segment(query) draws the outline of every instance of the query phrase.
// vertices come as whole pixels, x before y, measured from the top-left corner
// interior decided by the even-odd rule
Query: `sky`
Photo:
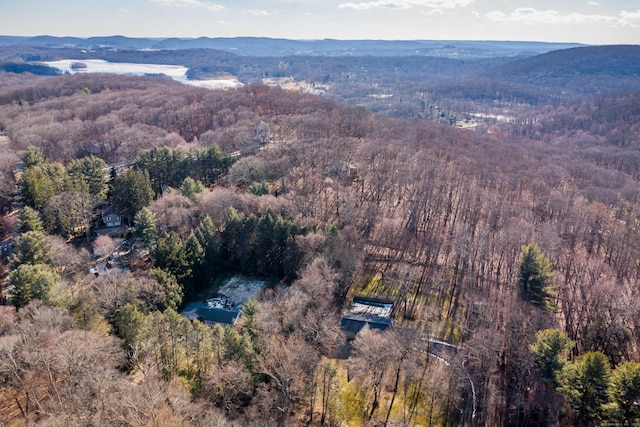
[[[47,35],[84,37],[118,35],[133,37],[181,37],[185,38],[255,36],[307,40],[311,39],[452,40],[494,40],[572,42],[601,45],[606,44],[640,44],[640,0],[268,0],[0,0],[0,34],[19,36]]]

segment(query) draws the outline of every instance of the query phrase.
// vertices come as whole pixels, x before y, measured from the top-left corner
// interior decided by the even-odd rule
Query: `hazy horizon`
[[[593,43],[588,43],[560,41],[528,40],[485,39],[411,39],[355,38],[337,38],[333,37],[317,38],[302,38],[280,37],[258,36],[197,36],[191,37],[169,36],[130,36],[122,34],[97,34],[89,36],[42,34],[22,35],[6,34],[2,33],[0,37],[33,38],[44,37],[61,38],[72,38],[84,40],[88,40],[94,38],[103,38],[122,37],[132,39],[158,40],[159,41],[171,39],[188,40],[196,40],[205,38],[214,39],[261,39],[284,40],[300,42],[335,41],[344,42],[372,41],[391,42],[468,42],[481,43],[485,42],[490,43],[529,43],[552,44],[570,44],[598,45]],[[635,45],[635,43],[611,43],[611,45]]]
[[[2,2],[0,12],[3,17],[3,35],[28,37],[42,35],[78,37],[82,38],[117,35],[136,38],[261,37],[297,40],[453,40],[484,41],[532,41],[560,43],[607,44],[640,44],[640,6],[637,1],[617,0],[604,2],[581,0],[573,0],[562,2],[542,0],[367,0],[352,2],[341,0],[275,0],[268,3],[256,0],[116,0],[109,2],[86,2],[62,1],[52,4],[45,0],[26,0],[19,2]]]

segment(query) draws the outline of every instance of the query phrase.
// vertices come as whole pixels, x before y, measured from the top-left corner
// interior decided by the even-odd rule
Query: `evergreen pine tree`
[[[550,282],[553,276],[552,267],[550,263],[536,244],[530,244],[523,247],[519,262],[518,289],[521,297],[525,300],[533,303],[539,305],[549,306],[554,295],[550,287]]]
[[[610,363],[604,354],[600,352],[590,352],[581,356],[574,361],[566,364],[562,371],[559,391],[563,394],[566,399],[580,415],[587,425],[597,422],[602,418],[608,398],[608,388],[610,377]]]
[[[48,301],[52,290],[60,278],[50,265],[42,264],[22,264],[11,271],[9,280],[13,287],[10,293],[9,301],[13,305],[20,307],[25,305],[29,302],[36,299]]]
[[[153,247],[157,239],[157,231],[155,223],[156,219],[152,211],[146,207],[143,207],[136,215],[134,221],[136,233],[144,242],[146,247],[150,248]]]
[[[31,231],[35,231],[37,232],[44,233],[44,227],[39,212],[32,208],[28,206],[24,206],[20,211],[19,218],[19,225],[17,231],[21,234]]]

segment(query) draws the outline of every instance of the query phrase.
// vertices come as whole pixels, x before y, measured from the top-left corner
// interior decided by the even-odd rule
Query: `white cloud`
[[[427,16],[436,15],[443,15],[446,13],[439,9],[433,9],[426,13]]]
[[[216,12],[226,8],[222,5],[212,4],[198,0],[149,0],[153,3],[159,4],[164,6],[175,7],[203,7],[215,12]]]
[[[640,18],[640,11],[636,12],[623,12],[618,16],[575,13],[563,14],[556,10],[540,10],[530,7],[521,7],[508,14],[500,11],[494,11],[484,14],[487,18],[494,21],[513,22],[525,23],[530,24],[534,23],[551,24],[567,24],[578,23],[582,24],[595,23],[605,23],[617,25],[633,25],[630,21],[635,16]]]
[[[375,1],[356,3],[351,2],[347,3],[343,3],[338,6],[341,9],[370,10],[370,9],[385,8],[406,9],[414,7],[426,7],[436,9],[448,9],[460,7],[466,7],[472,4],[476,0],[379,0]]]
[[[485,14],[485,18],[486,17],[491,20],[496,21],[506,21],[508,17],[504,12],[498,11],[493,11]]]
[[[270,15],[269,12],[268,12],[264,10],[247,10],[246,13],[248,13],[254,16],[268,16]]]
[[[160,4],[166,6],[202,6],[203,4],[198,0],[151,0],[152,3],[155,3]]]
[[[640,20],[640,8],[639,10],[630,12],[628,11],[622,11],[620,14],[623,19],[629,20],[631,21],[636,20]]]
[[[589,1],[586,3],[590,6],[600,6],[600,3],[596,1]]]
[[[369,10],[379,8],[389,8],[406,9],[411,6],[406,2],[399,2],[391,0],[380,0],[372,2],[364,3],[344,3],[337,6],[341,9]]]

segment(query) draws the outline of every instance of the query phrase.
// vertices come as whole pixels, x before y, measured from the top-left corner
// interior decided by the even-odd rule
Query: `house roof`
[[[393,301],[375,298],[361,297],[354,297],[350,311],[341,318],[340,326],[348,339],[352,339],[366,326],[372,329],[385,330],[393,325],[393,321],[391,317],[393,309]]]
[[[181,315],[191,320],[199,320],[207,322],[226,324],[231,325],[235,323],[240,314],[238,307],[234,307],[233,309],[213,308],[202,302],[194,302],[187,305],[181,313]]]
[[[103,209],[101,214],[104,219],[105,216],[112,215],[120,215],[113,209],[115,208],[111,205],[108,205]]]
[[[366,326],[372,329],[385,330],[392,326],[393,322],[391,319],[372,314],[358,313],[347,313],[341,318],[340,327],[348,338],[352,339]]]
[[[393,301],[380,299],[376,298],[354,297],[350,310],[350,313],[358,313],[376,315],[381,317],[390,318],[392,314],[394,304]]]

